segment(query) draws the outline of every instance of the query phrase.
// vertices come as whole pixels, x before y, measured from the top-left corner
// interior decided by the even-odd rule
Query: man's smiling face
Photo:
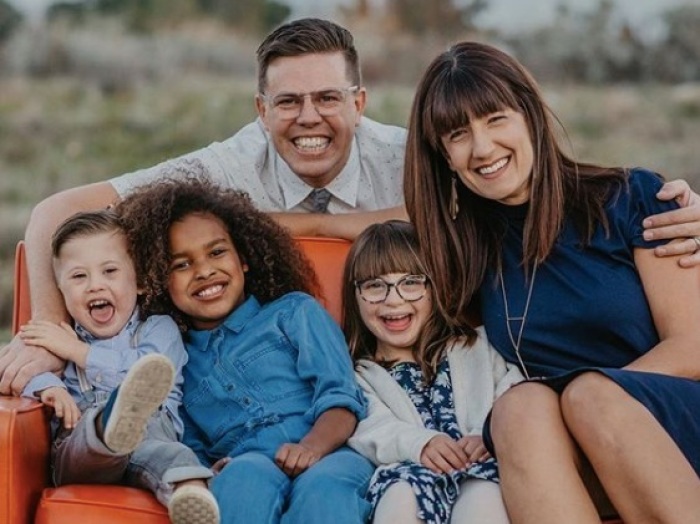
[[[350,154],[355,128],[359,123],[365,106],[366,94],[363,88],[348,93],[339,112],[331,116],[320,116],[309,96],[305,97],[299,116],[292,119],[282,119],[272,106],[270,99],[281,94],[290,93],[307,93],[332,89],[346,89],[353,86],[348,76],[345,58],[341,52],[331,52],[277,58],[269,64],[266,80],[265,99],[257,95],[256,102],[258,112],[266,128],[270,133],[276,149],[287,164],[300,178],[313,187],[324,187],[342,171]]]

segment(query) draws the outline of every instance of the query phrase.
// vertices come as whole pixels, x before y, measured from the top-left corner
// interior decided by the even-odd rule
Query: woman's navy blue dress
[[[580,235],[571,222],[567,222],[550,256],[537,269],[528,312],[522,335],[520,353],[530,377],[547,377],[550,385],[559,391],[576,375],[586,369],[594,368],[608,376],[648,408],[677,444],[696,471],[700,474],[700,382],[653,373],[628,371],[620,369],[653,348],[659,339],[633,256],[634,248],[651,248],[659,244],[645,241],[642,236],[642,221],[647,216],[675,208],[676,204],[659,201],[655,195],[663,184],[658,176],[646,170],[635,169],[630,172],[627,186],[623,185],[611,196],[606,207],[609,224],[608,236],[600,225],[589,246],[582,247]],[[493,220],[506,220],[507,228],[503,244],[503,281],[511,317],[521,317],[524,311],[530,283],[522,267],[522,235],[527,206],[509,206],[493,204]],[[504,300],[497,272],[491,269],[480,291],[483,319],[489,340],[507,361],[515,364],[518,360],[507,330]],[[521,320],[510,320],[511,332],[516,340],[521,326]]]

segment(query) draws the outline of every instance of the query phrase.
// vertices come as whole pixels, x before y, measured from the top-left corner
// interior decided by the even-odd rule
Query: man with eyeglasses
[[[284,24],[266,37],[258,49],[258,93],[254,96],[259,118],[225,140],[150,168],[123,175],[113,179],[67,190],[48,197],[34,208],[25,236],[33,318],[60,322],[67,318],[51,269],[50,238],[57,225],[76,212],[103,208],[139,186],[158,178],[182,175],[202,168],[219,183],[246,191],[261,210],[269,212],[295,235],[332,236],[352,239],[370,224],[396,218],[407,219],[403,203],[403,166],[406,132],[403,128],[381,124],[363,116],[367,94],[361,78],[358,55],[350,32],[330,21],[307,18]],[[654,225],[671,224],[658,230],[657,238],[688,237],[685,241],[665,246],[668,253],[695,253],[686,257],[687,265],[700,264],[700,244],[691,238],[700,234],[700,198],[681,180],[667,184],[665,199],[676,197],[687,207],[658,217]],[[0,351],[0,394],[19,393],[34,374],[63,366],[52,355],[42,349],[25,347],[18,336]]]
[[[356,219],[364,213],[388,209],[373,220],[405,216],[403,209],[402,172],[406,133],[403,128],[381,124],[363,116],[367,94],[362,82],[359,61],[352,34],[344,28],[327,20],[305,18],[282,25],[265,38],[257,50],[258,76],[255,103],[259,118],[225,141],[212,144],[198,151],[145,170],[127,174],[109,181],[120,197],[157,176],[171,176],[188,168],[187,163],[195,159],[203,163],[208,174],[222,183],[246,191],[261,210],[273,213],[278,220],[295,234],[352,237],[364,228],[364,223],[338,227],[351,212]]]
[[[403,206],[403,162],[406,134],[403,128],[381,124],[362,116],[366,102],[366,91],[362,83],[358,58],[351,32],[330,21],[308,18],[286,23],[267,36],[258,48],[258,91],[255,102],[259,117],[228,139],[175,159],[109,180],[75,188],[52,195],[34,208],[25,236],[33,318],[59,322],[67,318],[51,271],[50,238],[58,223],[77,211],[103,208],[133,190],[160,177],[180,176],[203,171],[221,184],[246,191],[258,208],[271,213],[294,234],[352,238],[370,223],[396,217],[406,218]],[[60,369],[61,363],[42,349],[27,347],[17,337],[0,352],[0,394],[19,393],[32,375],[51,369]]]

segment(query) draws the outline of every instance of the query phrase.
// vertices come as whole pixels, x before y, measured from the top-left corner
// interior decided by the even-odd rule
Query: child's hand
[[[40,394],[40,399],[43,404],[54,408],[57,417],[63,419],[63,424],[66,429],[73,429],[76,425],[81,415],[80,411],[76,403],[66,389],[54,386],[43,390]]]
[[[20,328],[20,338],[24,341],[29,344],[43,347],[55,355],[66,360],[70,360],[75,362],[79,365],[82,360],[84,368],[84,362],[88,349],[87,345],[79,339],[77,335],[70,325],[62,321],[60,325],[47,321],[33,320]]]
[[[215,462],[210,468],[214,474],[215,475],[219,474],[224,468],[231,460],[231,457],[223,457]]]
[[[482,462],[492,457],[484,445],[482,437],[477,435],[472,436],[466,436],[461,438],[458,443],[464,450],[468,457],[469,464]]]
[[[319,461],[321,457],[319,453],[301,444],[286,443],[279,448],[275,456],[275,461],[279,468],[283,470],[285,474],[292,478],[297,476]]]
[[[469,463],[469,458],[463,446],[453,439],[446,435],[437,435],[430,440],[423,448],[420,458],[421,464],[427,467],[437,473],[448,473],[465,468]]]

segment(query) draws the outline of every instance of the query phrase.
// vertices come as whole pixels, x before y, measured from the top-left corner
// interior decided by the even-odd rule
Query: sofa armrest
[[[35,510],[43,489],[47,486],[49,479],[49,470],[50,436],[49,419],[41,403],[27,398],[0,396],[0,522],[7,524],[29,524],[33,522]]]

